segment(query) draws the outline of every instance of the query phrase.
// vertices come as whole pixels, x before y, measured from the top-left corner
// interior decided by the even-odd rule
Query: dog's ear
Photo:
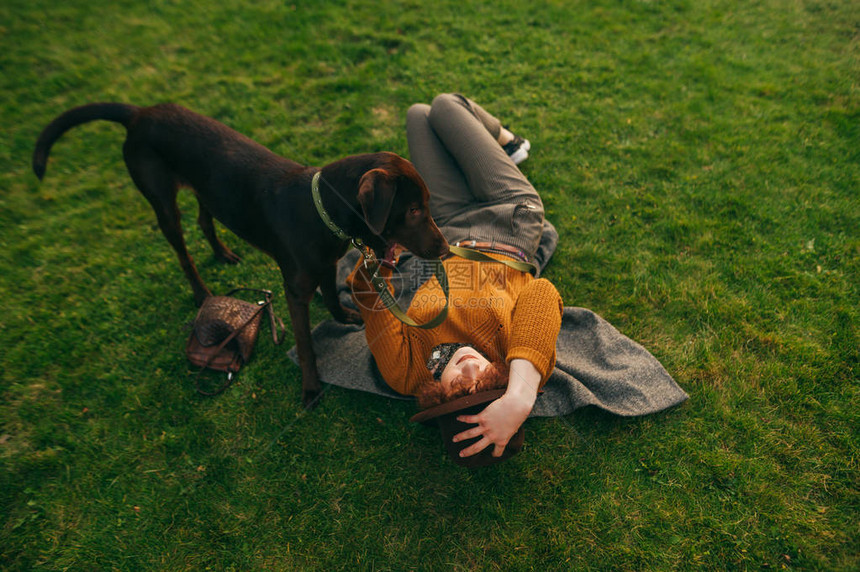
[[[358,199],[363,211],[364,217],[370,229],[377,234],[381,234],[384,228],[390,212],[396,190],[395,177],[385,170],[378,168],[369,171],[362,176],[359,184]]]

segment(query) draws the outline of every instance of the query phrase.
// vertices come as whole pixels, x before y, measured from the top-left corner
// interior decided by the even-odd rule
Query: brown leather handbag
[[[201,395],[212,396],[220,394],[231,385],[237,372],[251,357],[260,329],[263,312],[268,314],[274,344],[280,344],[283,340],[284,326],[280,319],[276,317],[272,308],[272,295],[271,291],[246,288],[237,288],[222,296],[211,296],[205,299],[198,312],[193,323],[193,328],[186,345],[186,353],[191,363],[200,367],[196,377],[196,388]],[[227,380],[214,390],[201,388],[200,374],[207,369],[227,372]],[[248,302],[231,296],[241,290],[263,294],[265,299],[254,303]],[[281,339],[278,338],[276,321],[281,331]]]

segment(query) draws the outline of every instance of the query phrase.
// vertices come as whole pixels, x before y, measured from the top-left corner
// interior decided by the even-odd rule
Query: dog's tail
[[[41,180],[46,170],[48,155],[53,144],[58,139],[68,130],[81,124],[96,120],[105,120],[120,123],[127,128],[139,107],[131,105],[118,103],[93,103],[68,110],[53,120],[41,133],[36,144],[32,161],[32,167],[37,177]]]

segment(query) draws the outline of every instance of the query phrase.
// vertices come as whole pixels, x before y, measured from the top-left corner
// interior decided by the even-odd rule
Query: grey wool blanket
[[[563,416],[585,406],[592,405],[620,416],[638,416],[658,412],[681,403],[689,398],[656,358],[642,346],[624,335],[600,316],[585,308],[565,307],[556,347],[557,359],[555,369],[537,400],[531,416]],[[363,327],[326,320],[318,325],[312,332],[321,380],[325,383],[399,399],[414,399],[394,392],[381,378],[367,344]],[[344,280],[355,264],[358,254],[353,250],[339,263],[338,276],[342,304],[354,307]],[[403,274],[408,274],[410,265],[422,264],[418,259],[407,260],[405,266],[402,259]],[[295,363],[299,360],[294,346],[288,353]],[[409,296],[399,295],[403,307],[407,307]]]

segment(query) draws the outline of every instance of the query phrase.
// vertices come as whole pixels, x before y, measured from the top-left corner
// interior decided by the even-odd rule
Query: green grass
[[[0,449],[0,570],[272,570],[317,569],[600,570],[741,569],[857,570],[860,566],[858,343],[860,229],[860,4],[849,0],[478,2],[467,1],[171,2],[5,0],[0,7]],[[526,452],[495,469],[467,472],[446,460],[437,434],[409,423],[413,405],[334,387],[311,414],[300,409],[299,369],[264,337],[238,384],[217,399],[199,399],[182,349],[194,308],[189,288],[145,201],[135,189],[121,161],[122,128],[103,122],[71,131],[55,147],[44,183],[39,185],[28,164],[40,128],[65,108],[92,101],[177,102],[216,118],[298,162],[320,165],[352,153],[386,150],[407,154],[403,117],[409,105],[448,90],[467,93],[532,141],[534,153],[522,168],[542,194],[562,240],[548,272],[569,305],[590,307],[654,352],[692,398],[679,408],[653,417],[627,421],[587,409],[562,419],[529,420]],[[224,240],[245,257],[238,267],[216,265],[194,221],[193,199],[184,194],[188,243],[210,288],[219,293],[241,283],[281,290],[275,264],[229,234]],[[328,316],[318,299],[312,309],[315,324]]]

